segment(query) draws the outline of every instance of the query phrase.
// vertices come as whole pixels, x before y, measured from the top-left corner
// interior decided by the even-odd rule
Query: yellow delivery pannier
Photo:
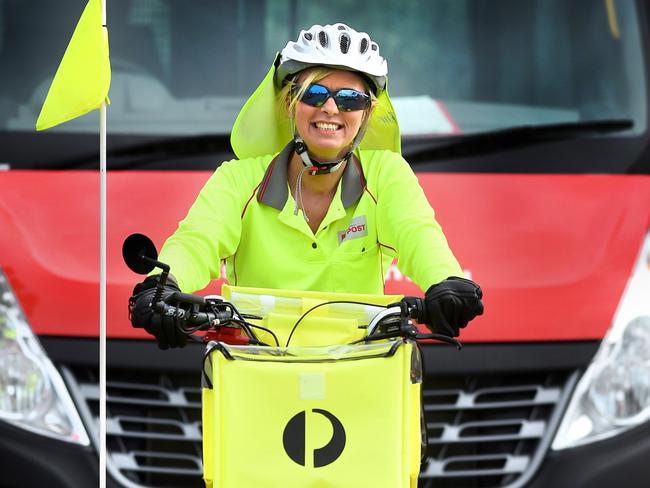
[[[208,488],[413,488],[417,486],[421,448],[420,412],[421,392],[421,363],[416,343],[399,338],[391,341],[358,344],[277,346],[229,345],[219,342],[209,342],[204,362],[203,389],[203,444],[204,478]],[[362,316],[347,323],[357,335]],[[323,294],[323,301],[342,298],[334,294]],[[307,298],[311,308],[318,298],[311,296]],[[388,303],[394,302],[396,297],[380,297]],[[335,317],[322,317],[331,326]],[[306,329],[296,329],[296,342],[300,342],[298,332]],[[317,331],[318,322],[308,325]],[[302,313],[293,317],[293,325]],[[224,292],[232,297],[232,289]],[[256,294],[248,288],[246,294]],[[346,294],[348,301],[355,298]]]

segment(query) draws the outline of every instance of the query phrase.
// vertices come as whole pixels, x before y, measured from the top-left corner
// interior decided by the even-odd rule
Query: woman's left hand
[[[425,323],[432,332],[457,338],[461,329],[467,326],[468,322],[477,316],[483,314],[482,291],[478,284],[469,279],[452,276],[430,287],[425,294]]]

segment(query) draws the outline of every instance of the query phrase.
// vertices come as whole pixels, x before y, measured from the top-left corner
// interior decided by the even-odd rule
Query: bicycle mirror
[[[142,234],[135,233],[128,236],[123,243],[122,252],[123,258],[127,266],[134,272],[140,274],[147,274],[156,267],[158,254],[155,246],[151,239]]]

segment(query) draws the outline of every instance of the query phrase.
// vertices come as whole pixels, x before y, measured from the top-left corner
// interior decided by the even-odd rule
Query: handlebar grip
[[[163,302],[159,302],[154,305],[154,309],[160,313],[167,316],[174,316],[178,318],[185,319],[187,323],[194,325],[210,324],[216,320],[220,322],[231,320],[233,317],[231,311],[215,312],[193,312],[185,310],[183,308],[170,305]]]
[[[205,298],[201,296],[190,294],[185,293],[177,291],[169,295],[166,301],[171,302],[178,302],[186,304],[192,305],[196,304],[201,306],[205,305]]]
[[[205,323],[210,323],[216,320],[221,322],[226,321],[232,319],[232,313],[225,311],[227,312],[220,312],[216,313],[208,312],[202,312],[191,314],[188,318],[189,323],[197,325]]]

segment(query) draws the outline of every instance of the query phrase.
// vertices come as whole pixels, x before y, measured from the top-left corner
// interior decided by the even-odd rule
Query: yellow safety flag
[[[107,98],[111,76],[109,58],[107,29],[102,25],[102,14],[100,0],[89,0],[77,25],[50,87],[36,124],[37,131],[47,129],[85,114],[100,107]]]

